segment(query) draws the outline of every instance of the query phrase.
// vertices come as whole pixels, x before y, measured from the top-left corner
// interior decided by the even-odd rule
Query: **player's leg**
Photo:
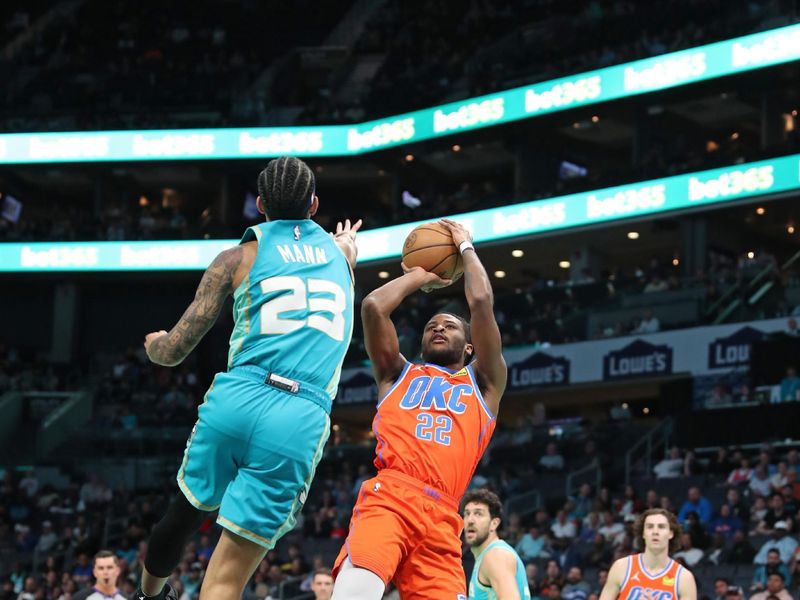
[[[148,544],[148,550],[142,575],[141,587],[137,598],[167,598],[165,584],[182,557],[185,544],[190,537],[199,527],[209,513],[200,510],[191,505],[181,493],[172,502],[165,515],[154,527],[151,533]]]
[[[387,585],[392,579],[405,557],[418,542],[419,534],[414,522],[420,508],[416,501],[416,492],[407,490],[393,481],[379,476],[368,480],[362,486],[351,519],[348,536],[334,564],[333,572],[335,579],[333,599],[342,600],[353,598],[364,599],[381,598]]]
[[[425,524],[425,530],[421,537],[422,543],[416,546],[403,562],[395,577],[394,581],[403,600],[427,600],[433,598],[445,598],[455,600],[466,600],[466,580],[461,561],[461,545],[460,534],[462,522],[455,511],[441,508],[443,507],[428,502],[420,514]]]
[[[364,568],[355,567],[348,557],[340,567],[331,600],[381,600],[386,586],[382,579],[374,573]]]
[[[153,528],[148,543],[148,552],[137,598],[163,597],[168,590],[164,588],[166,581],[180,561],[185,544],[207,516],[218,508],[228,484],[236,475],[238,463],[249,432],[246,426],[248,415],[240,416],[231,403],[231,399],[236,397],[235,381],[227,374],[218,374],[199,409],[199,416],[187,443],[182,463],[177,475],[177,482],[182,494],[173,501],[162,520]]]
[[[324,409],[309,400],[265,386],[262,379],[256,383],[251,393],[240,393],[240,409],[251,416],[252,430],[235,476],[224,492],[217,521],[226,531],[224,546],[218,546],[212,557],[212,563],[202,585],[201,597],[205,600],[240,598],[246,584],[266,551],[272,548],[282,536],[293,528],[304,502],[330,432],[330,421]]]
[[[242,591],[255,570],[267,551],[265,547],[250,541],[227,530],[224,530],[210,560],[200,594],[200,600],[238,600],[242,595]]]

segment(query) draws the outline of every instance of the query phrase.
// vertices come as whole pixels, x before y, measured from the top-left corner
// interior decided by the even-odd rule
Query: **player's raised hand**
[[[439,223],[449,231],[452,236],[454,244],[458,248],[463,241],[472,242],[472,236],[468,229],[467,229],[462,225],[449,219],[444,218],[439,220]]]
[[[417,266],[411,267],[406,266],[405,263],[401,262],[401,266],[405,274],[413,273],[420,277],[420,288],[422,291],[427,293],[433,290],[449,286],[454,282],[450,279],[445,279],[432,272],[427,271],[421,267]]]
[[[351,225],[350,219],[346,219],[344,223],[340,222],[337,222],[337,226],[334,235],[334,239],[338,239],[344,237],[348,237],[354,242],[356,235],[362,224],[362,219],[360,219]]]
[[[344,223],[337,221],[336,231],[331,234],[335,242],[344,253],[352,268],[355,268],[357,260],[358,250],[357,246],[355,242],[357,233],[362,224],[361,218],[352,225],[350,219],[346,219]]]

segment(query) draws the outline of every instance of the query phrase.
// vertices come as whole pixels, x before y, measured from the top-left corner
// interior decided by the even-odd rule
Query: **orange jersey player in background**
[[[361,305],[366,346],[377,382],[379,397],[373,428],[377,440],[376,457],[377,476],[363,483],[352,516],[349,535],[336,561],[333,600],[380,600],[389,581],[394,581],[403,600],[428,599],[466,600],[466,584],[461,562],[461,532],[463,525],[457,506],[492,435],[507,376],[499,329],[494,317],[492,286],[464,227],[443,219],[463,257],[465,293],[471,316],[470,322],[448,313],[435,314],[425,326],[422,341],[423,364],[411,364],[400,354],[397,334],[390,315],[406,297],[420,289],[427,290],[452,283],[416,266],[369,294]]]
[[[636,544],[644,547],[644,552],[621,558],[614,562],[609,572],[606,584],[601,592],[600,600],[697,600],[697,592],[695,580],[691,572],[669,556],[670,550],[675,551],[679,548],[680,527],[675,515],[663,509],[648,509],[639,516],[634,524],[634,535]]]

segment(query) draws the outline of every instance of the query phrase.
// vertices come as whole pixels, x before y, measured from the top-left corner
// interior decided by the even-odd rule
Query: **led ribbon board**
[[[449,217],[462,223],[472,231],[476,243],[547,232],[722,203],[800,188],[800,154],[769,160],[665,178],[455,215]],[[237,244],[239,240],[200,240],[196,241],[130,242],[0,243],[0,272],[189,270],[204,269],[220,251]],[[405,237],[419,222],[363,231],[358,234],[359,263],[399,257]]]
[[[510,90],[360,124],[312,127],[119,131],[6,134],[0,135],[0,164],[24,164],[68,162],[147,161],[262,158],[289,154],[299,156],[350,156],[480,128],[484,128],[544,114],[670,88],[788,62],[800,59],[800,24],[782,28]]]

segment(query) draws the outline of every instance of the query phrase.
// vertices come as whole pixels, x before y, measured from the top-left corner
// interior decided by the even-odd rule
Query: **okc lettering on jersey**
[[[672,592],[661,590],[656,590],[639,586],[634,586],[630,591],[626,599],[624,600],[672,600],[673,596]]]
[[[422,375],[412,379],[406,392],[400,402],[400,408],[407,410],[418,409],[423,410],[446,411],[456,414],[463,414],[467,409],[467,405],[461,401],[461,396],[473,394],[473,387],[468,384],[460,384],[454,385],[448,382],[445,377],[437,376]]]

